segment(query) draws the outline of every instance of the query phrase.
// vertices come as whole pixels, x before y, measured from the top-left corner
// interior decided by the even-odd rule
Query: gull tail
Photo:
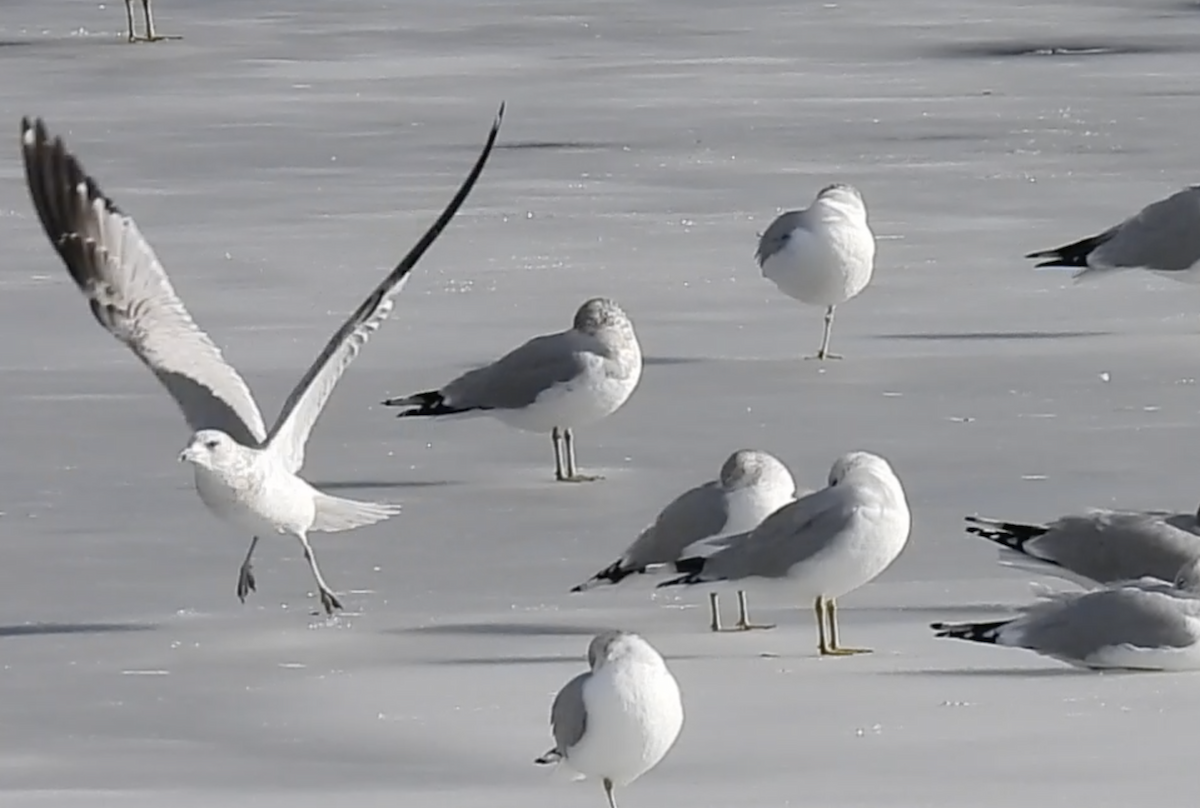
[[[972,623],[945,623],[939,622],[930,624],[930,628],[936,632],[936,637],[957,639],[974,642],[990,644],[998,644],[1003,629],[1011,622],[1012,618],[1002,620]]]
[[[572,588],[573,593],[583,592],[600,585],[607,584],[615,585],[629,576],[635,574],[641,574],[646,571],[646,567],[630,567],[624,566],[622,561],[618,560],[596,574],[586,581]]]
[[[548,765],[555,764],[561,761],[563,758],[560,752],[556,749],[551,749],[543,755],[535,759],[534,763],[541,765]]]
[[[676,572],[685,573],[679,577],[658,584],[657,588],[688,585],[714,581],[719,579],[706,577],[702,571],[707,557],[690,557],[677,560],[674,564]]]
[[[441,416],[467,412],[467,409],[456,408],[445,403],[443,394],[439,391],[428,391],[404,397],[387,399],[382,402],[383,406],[411,408],[399,413],[397,417]]]
[[[398,504],[366,502],[332,496],[319,491],[314,491],[315,503],[315,515],[313,524],[310,530],[324,532],[339,532],[383,521],[399,513],[401,508]]]
[[[1012,551],[1028,555],[1025,546],[1028,542],[1048,532],[1048,528],[1038,525],[1002,521],[967,515],[964,520],[971,524],[966,529],[966,533],[984,538]]]

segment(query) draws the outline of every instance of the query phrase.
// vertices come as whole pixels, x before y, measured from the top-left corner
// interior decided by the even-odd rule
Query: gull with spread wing
[[[197,494],[216,516],[252,534],[253,538],[240,572],[237,592],[241,600],[256,586],[250,562],[260,535],[278,533],[299,539],[327,614],[342,606],[320,573],[307,534],[311,531],[337,532],[375,523],[398,513],[397,505],[339,498],[316,490],[297,475],[304,462],[306,442],[336,384],[371,335],[391,313],[395,298],[414,266],[453,218],[480,176],[497,136],[504,109],[502,105],[480,156],[449,205],[406,256],[337,331],[288,397],[270,432],[245,382],[193,319],[174,290],[162,265],[134,222],[109,199],[58,137],[51,140],[43,121],[22,121],[22,145],[28,187],[43,228],[99,323],[142,361],[172,396],[194,434],[178,459],[193,464]]]

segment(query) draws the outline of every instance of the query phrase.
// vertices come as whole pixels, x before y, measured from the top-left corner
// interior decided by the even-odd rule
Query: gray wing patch
[[[1180,271],[1190,269],[1200,258],[1200,188],[1191,187],[1149,205],[1119,226],[1112,238],[1100,245],[1094,253],[1094,262],[1115,267],[1132,268],[1144,267],[1166,271]]]
[[[583,355],[577,350],[573,331],[536,337],[492,363],[468,372],[447,384],[441,391],[446,404],[457,409],[520,409],[532,404],[540,395],[554,386],[569,382],[586,372],[586,362]]]
[[[1125,644],[1141,648],[1182,648],[1192,644],[1193,638],[1185,616],[1172,595],[1131,587],[1096,590],[1067,602],[1051,601],[1028,607],[1027,617],[1020,618],[1024,623],[1021,646],[1058,658],[1085,661],[1106,648]]]
[[[583,695],[583,687],[592,674],[585,671],[567,683],[558,693],[552,705],[551,714],[551,723],[555,744],[555,749],[563,758],[569,758],[569,750],[578,744],[586,730],[587,718]]]
[[[668,563],[677,560],[688,547],[704,539],[718,535],[724,531],[729,515],[724,491],[717,482],[710,482],[685,492],[666,506],[656,519],[625,552],[623,560],[626,567],[638,568],[653,564]]]
[[[786,211],[776,218],[761,236],[756,253],[756,259],[760,267],[771,257],[783,249],[791,235],[792,231],[804,223],[809,209]]]
[[[1035,557],[1050,561],[1066,569],[1101,583],[1112,583],[1148,577],[1171,581],[1182,566],[1200,559],[1200,536],[1177,527],[1157,514],[1112,512],[1108,513],[1065,517],[1050,524],[1048,532],[1027,543],[1026,550]]]
[[[769,516],[743,540],[732,543],[706,560],[703,570],[703,577],[735,580],[747,577],[781,578],[787,576],[792,567],[829,550],[856,514],[842,487],[829,487],[784,505]]]

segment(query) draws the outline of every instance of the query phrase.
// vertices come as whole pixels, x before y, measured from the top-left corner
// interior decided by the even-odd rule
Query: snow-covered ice
[[[1077,670],[1037,655],[935,639],[929,622],[1000,619],[1028,600],[1029,574],[997,568],[992,545],[961,530],[971,512],[1039,522],[1092,507],[1187,509],[1197,498],[1199,300],[1193,287],[1134,271],[1075,286],[1068,272],[1033,271],[1023,254],[1093,232],[1193,181],[1200,14],[1191,2],[781,0],[555,3],[410,0],[155,0],[156,24],[182,41],[127,45],[120,5],[9,0],[0,19],[0,106],[10,137],[0,154],[0,362],[4,440],[0,474],[1,798],[6,806],[306,808],[345,800],[360,808],[434,802],[453,808],[596,806],[595,783],[566,783],[529,763],[546,745],[546,708],[593,635],[617,626],[638,632],[663,653],[684,694],[688,724],[668,758],[623,795],[622,806],[957,806],[1176,804],[1194,789],[1189,753],[1200,696],[1195,674],[1110,676]],[[468,204],[414,272],[389,321],[342,379],[308,445],[307,480],[340,496],[402,502],[402,515],[322,543],[320,565],[348,609],[333,627],[307,616],[309,573],[296,542],[260,547],[258,595],[243,606],[221,585],[244,551],[204,509],[171,452],[189,433],[152,377],[88,318],[39,227],[22,180],[18,120],[43,115],[137,220],[185,301],[268,409],[277,408],[331,333],[441,209],[479,147],[480,127],[502,99],[508,102],[501,140]],[[913,538],[892,568],[845,600],[840,618],[872,656],[816,659],[810,611],[785,588],[754,595],[755,618],[780,624],[775,631],[714,636],[704,623],[705,593],[634,583],[586,598],[568,592],[717,457],[743,446],[764,446],[790,466],[800,487],[818,487],[829,459],[856,445],[890,458],[903,479],[913,517]],[[646,368],[629,404],[586,431],[585,469],[608,479],[581,487],[550,482],[545,443],[483,419],[441,424],[398,419],[378,399],[455,377],[600,295],[618,300],[636,322]],[[821,317],[764,282],[752,253],[777,209],[833,181],[852,182],[868,200],[878,249],[873,283],[837,316],[837,364],[799,360]]]

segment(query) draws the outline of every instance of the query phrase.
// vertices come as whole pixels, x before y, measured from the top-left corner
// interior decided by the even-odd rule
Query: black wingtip
[[[977,623],[951,623],[939,622],[931,623],[930,627],[935,633],[935,637],[955,639],[980,643],[995,644],[999,638],[1000,630],[1009,623],[1010,619]]]
[[[573,593],[584,592],[598,585],[606,583],[615,585],[631,575],[645,573],[646,567],[624,567],[621,561],[617,561],[599,572],[583,583],[577,585],[570,590]]]

